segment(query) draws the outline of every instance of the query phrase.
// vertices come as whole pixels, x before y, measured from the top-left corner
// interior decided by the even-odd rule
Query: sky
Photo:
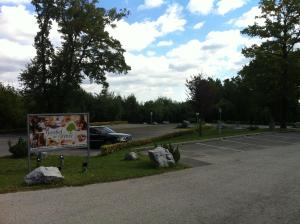
[[[241,53],[242,47],[248,47],[260,41],[243,35],[239,32],[249,25],[253,24],[256,16],[260,15],[260,10],[258,6],[258,0],[113,0],[100,0],[98,5],[107,9],[115,7],[118,9],[127,8],[131,14],[116,23],[117,28],[107,28],[111,35],[119,40],[126,51],[125,56],[127,64],[131,66],[131,70],[126,75],[114,74],[107,74],[107,79],[109,83],[109,91],[125,96],[134,94],[140,102],[157,99],[159,97],[166,97],[176,101],[185,101],[187,97],[186,80],[200,73],[207,77],[218,78],[222,80],[236,76],[238,72],[249,61]],[[34,37],[38,29],[29,0],[0,0],[0,82],[19,88],[18,77],[20,72],[35,54],[33,43]],[[81,85],[87,92],[100,93],[101,87],[87,81]],[[49,37],[55,46],[59,45],[60,39],[56,24],[54,24]]]

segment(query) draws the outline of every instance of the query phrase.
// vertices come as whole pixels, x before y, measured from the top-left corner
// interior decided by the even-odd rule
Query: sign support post
[[[29,115],[27,115],[27,142],[28,158],[28,172],[31,172],[31,152],[30,139],[29,124]]]
[[[90,136],[90,132],[89,123],[90,125],[89,121],[90,123],[89,118],[89,114],[88,112],[87,119],[87,158],[86,163],[87,161],[87,166],[89,166],[90,152],[90,138],[89,140]]]

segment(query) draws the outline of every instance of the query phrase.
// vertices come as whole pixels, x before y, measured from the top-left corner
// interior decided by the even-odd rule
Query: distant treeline
[[[73,92],[73,96],[66,99],[62,98],[60,103],[67,105],[65,111],[48,111],[33,102],[31,98],[28,98],[12,87],[0,84],[0,117],[1,129],[14,129],[26,127],[26,113],[46,113],[89,112],[91,122],[102,121],[126,120],[130,123],[136,123],[151,122],[151,111],[152,113],[152,121],[160,123],[164,121],[175,122],[181,122],[185,119],[195,123],[196,117],[196,113],[199,113],[200,118],[208,122],[218,121],[219,117],[219,107],[222,111],[222,120],[235,123],[236,122],[258,124],[267,124],[273,121],[276,122],[279,118],[279,112],[276,107],[276,101],[275,99],[262,96],[259,90],[255,91],[247,85],[241,78],[237,77],[231,79],[227,79],[222,82],[218,79],[205,78],[201,75],[197,75],[186,81],[186,85],[188,90],[188,98],[186,102],[177,102],[164,97],[144,102],[138,102],[134,95],[123,97],[110,93],[96,95],[87,92],[82,89]],[[294,103],[289,106],[288,122],[293,122],[299,120],[299,102]],[[270,100],[275,102],[271,105]]]

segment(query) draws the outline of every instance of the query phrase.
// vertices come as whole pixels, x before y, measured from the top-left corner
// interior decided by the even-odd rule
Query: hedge
[[[93,126],[109,125],[124,124],[128,124],[128,121],[108,121],[104,122],[91,122],[90,125]]]
[[[104,145],[101,147],[101,155],[107,155],[117,151],[131,147],[136,147],[144,145],[153,143],[154,142],[165,140],[176,137],[181,136],[188,134],[191,134],[195,132],[195,129],[188,129],[190,130],[185,130],[171,133],[167,134],[157,137],[145,139],[137,140],[124,143],[118,143],[114,144]]]

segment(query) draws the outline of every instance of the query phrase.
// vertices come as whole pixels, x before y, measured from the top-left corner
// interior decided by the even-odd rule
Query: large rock
[[[151,150],[148,151],[148,155],[150,159],[154,164],[155,166],[160,168],[163,167],[167,167],[175,165],[175,161],[172,154],[166,149],[162,147],[156,147],[155,149]]]
[[[44,167],[42,166],[35,169],[25,176],[24,181],[25,179],[26,184],[30,185],[37,184],[47,184],[63,180],[64,178],[57,167]]]
[[[124,159],[127,160],[131,161],[132,160],[137,160],[139,158],[137,153],[135,152],[130,152],[126,154]]]

